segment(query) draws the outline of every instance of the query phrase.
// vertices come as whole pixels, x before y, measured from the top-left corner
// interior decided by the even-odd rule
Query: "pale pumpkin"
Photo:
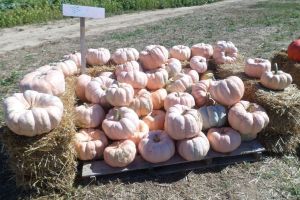
[[[127,62],[133,61],[137,61],[139,58],[139,52],[134,48],[118,48],[112,55],[112,57],[111,57],[114,62],[114,63],[119,64],[123,64]]]
[[[243,96],[245,90],[243,81],[238,77],[236,76],[230,76],[225,79],[216,81],[211,81],[209,92],[214,100],[222,105],[230,106],[240,101]]]
[[[136,93],[134,98],[132,102],[130,103],[129,107],[135,111],[139,117],[147,115],[152,112],[153,108],[153,106],[151,98],[151,93],[145,89],[141,89]]]
[[[138,130],[139,124],[139,118],[137,114],[131,109],[126,107],[117,107],[110,109],[103,122],[102,123],[102,128],[107,136],[111,139],[114,140],[119,140],[128,139],[134,136],[135,132]]]
[[[195,137],[202,129],[202,120],[200,115],[197,110],[184,105],[176,104],[168,109],[165,118],[164,130],[167,132],[172,139],[179,140]]]
[[[153,163],[157,163],[164,162],[170,159],[175,153],[175,145],[172,139],[166,133],[161,130],[158,130],[154,131],[150,131],[140,142],[138,146],[139,153],[140,153],[143,158],[144,159],[149,162]]]
[[[113,83],[106,91],[106,99],[111,105],[116,106],[129,106],[132,101],[134,97],[134,91],[133,87],[129,84],[116,82],[117,83]]]
[[[267,126],[269,122],[269,118],[265,110],[259,105],[255,103],[251,103],[247,101],[240,101],[230,108],[228,115],[228,120],[231,127],[238,131],[241,135],[243,141],[245,141],[252,140],[256,138],[258,133],[264,129]]]
[[[91,48],[87,50],[86,57],[87,63],[90,65],[102,65],[107,64],[111,57],[111,55],[108,49],[104,48],[93,49]]]
[[[191,52],[192,56],[201,56],[206,58],[207,59],[211,58],[213,54],[213,47],[209,44],[201,43],[200,43],[193,45],[191,48]]]
[[[210,146],[209,142],[206,136],[201,132],[199,132],[198,135],[192,138],[180,140],[181,141],[177,141],[177,150],[180,156],[184,158],[186,160],[191,161],[202,160],[207,154],[209,150]]]
[[[147,77],[148,79],[147,88],[150,90],[156,90],[162,88],[167,84],[168,78],[168,74],[167,70],[162,68],[157,68],[159,69],[150,70],[146,72]]]
[[[205,57],[199,56],[193,56],[190,60],[190,67],[195,70],[199,73],[205,73],[203,72],[207,71],[207,62]]]
[[[259,58],[253,58],[255,59],[250,58],[246,60],[244,71],[247,76],[256,78],[260,78],[263,73],[263,72],[272,70],[271,69],[271,65],[270,61],[265,59]]]
[[[169,77],[173,77],[179,73],[180,73],[182,69],[182,65],[180,61],[178,59],[174,58],[170,58],[165,65],[165,69],[166,69],[169,75]]]
[[[274,90],[282,90],[289,86],[292,82],[292,77],[291,75],[280,70],[278,70],[278,67],[276,63],[275,66],[275,71],[267,71],[263,73],[260,79],[260,83],[265,87]]]
[[[210,85],[210,80],[200,80],[199,82],[194,84],[192,87],[192,93],[191,93],[195,100],[197,107],[200,107],[204,105],[208,102],[208,96],[209,92],[208,92]]]
[[[113,143],[104,149],[104,161],[109,165],[113,167],[125,167],[127,166],[134,161],[135,157],[137,152],[136,147],[133,141],[129,140],[126,140],[122,141],[118,141]]]
[[[104,149],[108,144],[108,140],[104,133],[101,130],[97,129],[80,129],[75,135],[74,140],[74,144],[77,155],[77,157],[81,160],[91,160],[100,158],[103,155]]]
[[[114,82],[114,80],[110,78],[103,76],[98,76],[100,77],[92,78],[91,80],[87,85],[85,89],[85,95],[88,101],[92,102],[93,103],[99,104],[104,107],[109,107],[109,104],[106,98],[106,91]]]
[[[151,98],[153,106],[153,109],[160,109],[164,107],[164,103],[165,99],[167,96],[168,95],[166,90],[163,88],[157,90],[156,91],[152,91],[151,94]]]
[[[77,67],[81,67],[81,53],[79,52],[75,52],[75,53],[64,55],[64,59],[71,60],[72,60],[76,63]]]
[[[85,91],[88,84],[91,80],[92,79],[91,76],[84,74],[83,74],[78,77],[77,77],[75,85],[75,91],[76,95],[81,101],[86,102],[87,100],[86,96],[85,95]]]
[[[3,107],[6,125],[8,126],[11,131],[17,134],[26,136],[31,137],[45,133],[47,133],[59,125],[63,115],[63,105],[61,101],[58,97],[52,95],[41,93],[31,90],[27,90],[23,93],[15,93],[14,95],[4,99],[3,103]]]
[[[233,63],[236,61],[238,54],[238,50],[235,46],[231,41],[219,41],[214,45],[213,56],[213,57],[216,63],[218,64]]]
[[[159,68],[159,67],[167,62],[169,57],[169,53],[167,49],[163,46],[159,45],[148,45],[150,46],[146,46],[144,50],[140,52],[140,59],[139,59],[142,64],[142,65],[145,70],[149,70]]]
[[[137,61],[129,61],[127,62],[126,62],[122,64],[116,65],[115,71],[115,75],[118,76],[119,76],[120,73],[124,71],[126,72],[135,71],[143,71],[140,65]]]
[[[129,138],[131,140],[137,145],[138,145],[141,139],[146,136],[149,132],[149,127],[144,121],[140,120],[139,123],[139,125],[136,131],[135,133],[134,131],[134,135]]]
[[[66,60],[61,62],[55,63],[53,67],[62,71],[65,77],[66,77],[78,74],[79,73],[79,69],[76,64],[73,60]]]
[[[164,101],[164,109],[167,110],[172,106],[176,105],[177,104],[184,105],[190,108],[194,107],[195,106],[195,102],[193,96],[188,93],[184,92],[175,92],[168,94]]]
[[[170,80],[169,84],[166,86],[166,90],[169,92],[184,92],[188,90],[193,84],[193,80],[190,75],[184,74],[185,73],[180,73],[178,74]]]
[[[169,49],[170,56],[171,58],[175,58],[181,61],[185,61],[190,59],[191,55],[191,50],[188,46],[180,45],[176,45]]]
[[[105,117],[105,112],[101,106],[97,104],[82,104],[84,105],[77,106],[75,109],[75,123],[77,127],[86,128],[95,128],[99,126],[101,124]]]
[[[127,72],[123,71],[117,76],[117,80],[121,83],[125,83],[129,84],[135,89],[140,89],[145,88],[148,82],[148,80],[147,76],[144,72],[140,71],[131,71]]]
[[[148,126],[150,131],[155,130],[164,130],[165,113],[163,110],[153,110],[150,114],[144,117],[143,120]]]
[[[23,79],[19,82],[20,89],[23,93],[26,90],[33,90],[38,92],[45,93],[57,96],[63,94],[65,90],[65,82],[64,75],[61,70],[54,69],[50,66],[48,65],[37,69],[34,71],[25,75]]]
[[[204,106],[198,109],[198,111],[200,114],[202,118],[203,124],[202,130],[206,130],[212,127],[220,127],[224,125],[226,123],[227,119],[227,114],[226,109],[224,106],[218,105],[213,105],[209,106]]]
[[[183,70],[182,68],[182,73],[183,73],[190,76],[192,79],[193,83],[197,83],[199,80],[199,75],[197,71],[193,69],[189,68],[184,68]]]
[[[239,133],[233,129],[229,127],[223,127],[221,128],[212,128],[208,130],[207,137],[213,150],[217,152],[224,153],[228,153],[233,151],[239,147],[241,143],[241,137]]]

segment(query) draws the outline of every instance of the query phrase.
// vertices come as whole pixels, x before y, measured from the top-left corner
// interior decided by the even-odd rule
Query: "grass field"
[[[147,44],[158,43],[168,47],[177,44],[191,45],[200,42],[212,43],[218,40],[230,40],[236,44],[240,52],[246,56],[270,58],[274,52],[287,47],[290,41],[300,36],[300,28],[299,24],[300,18],[300,2],[296,0],[279,0],[255,1],[233,4],[226,7],[215,7],[207,10],[201,9],[191,14],[146,25],[106,33],[102,35],[87,37],[88,47],[106,47],[113,51],[118,47],[135,47],[140,50]],[[136,177],[123,175],[118,178],[114,177],[103,179],[83,181],[78,181],[71,192],[61,197],[65,199],[202,199],[300,199],[300,163],[298,158],[293,156],[275,157],[268,156],[264,161],[253,163],[246,163],[203,171],[196,171],[163,176],[146,175],[142,177]],[[1,99],[18,90],[17,83],[24,74],[36,67],[58,60],[66,53],[79,49],[78,39],[63,39],[59,41],[44,44],[37,47],[20,49],[0,55],[0,67],[2,71],[0,75],[0,93]],[[14,199],[18,193],[23,197],[30,198],[29,194],[23,194],[14,187],[13,174],[7,169],[6,156],[2,155],[0,162],[0,199]],[[59,196],[48,196],[44,199],[57,199]],[[0,109],[0,120],[3,124],[3,113]]]

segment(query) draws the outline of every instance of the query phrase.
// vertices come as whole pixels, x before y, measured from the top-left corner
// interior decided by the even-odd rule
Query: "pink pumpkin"
[[[179,73],[180,73],[182,69],[182,65],[180,61],[178,59],[174,58],[170,58],[170,60],[169,58],[165,66],[165,67],[169,75],[169,77],[173,77]]]
[[[148,126],[150,131],[155,130],[162,130],[164,129],[165,113],[163,110],[153,110],[150,114],[144,117],[143,120]]]
[[[155,91],[151,92],[151,98],[153,106],[153,109],[160,109],[164,107],[164,103],[165,99],[167,96],[167,92],[164,88],[160,88],[162,89],[159,89]]]
[[[192,86],[192,96],[194,97],[197,107],[200,107],[204,105],[208,102],[208,92],[210,85],[210,80],[202,80]]]
[[[213,56],[214,59],[217,64],[233,63],[236,61],[238,54],[238,50],[232,42],[228,41],[229,42],[223,41],[218,41],[215,45],[214,47]]]
[[[105,117],[105,113],[103,109],[100,105],[94,104],[83,104],[85,105],[77,106],[75,109],[75,122],[76,126],[83,128],[93,128],[97,127],[101,124]]]
[[[58,69],[62,71],[65,77],[74,75],[79,73],[79,70],[76,64],[73,60],[65,60],[65,61],[54,64],[56,65],[52,67],[56,68],[54,69]]]
[[[251,77],[258,78],[260,78],[263,73],[263,72],[267,71],[271,71],[271,64],[269,60],[259,58],[255,58],[255,59],[250,58],[246,60],[245,66],[244,70],[246,74],[247,75]]]
[[[169,83],[166,87],[166,90],[169,92],[184,92],[188,90],[193,84],[193,80],[190,75],[185,74],[183,73],[179,73],[181,74],[177,74],[174,78],[171,79]]]
[[[109,50],[105,48],[101,48],[97,49],[88,49],[87,52],[86,56],[87,62],[90,65],[103,65],[107,63],[110,59],[111,56]]]
[[[200,43],[193,45],[191,48],[191,52],[192,56],[199,56],[203,57],[207,59],[211,58],[213,54],[213,47],[209,44],[201,43]]]
[[[150,90],[156,90],[162,88],[167,84],[168,78],[168,73],[165,69],[161,68],[156,69],[152,70],[146,72],[146,74],[148,78],[147,88]]]
[[[133,61],[137,61],[139,57],[139,52],[134,48],[119,48],[114,52],[112,56],[112,60],[117,64],[123,64],[127,62]]]
[[[188,93],[182,92],[174,92],[169,94],[168,94],[164,102],[164,109],[167,110],[172,106],[176,105],[177,104],[184,105],[190,108],[194,107],[195,105],[195,101],[193,97],[193,96]]]
[[[127,72],[123,71],[117,76],[117,80],[121,83],[125,83],[129,84],[135,89],[140,89],[145,88],[148,82],[148,80],[147,76],[144,72],[140,71],[131,71]]]
[[[140,120],[139,123],[139,125],[136,131],[135,133],[134,131],[134,135],[129,138],[131,140],[137,145],[138,145],[142,138],[146,136],[149,132],[149,128],[147,124],[144,121]]]
[[[88,84],[91,80],[92,79],[89,75],[83,74],[78,77],[77,76],[75,87],[75,91],[76,95],[81,101],[86,102],[87,100],[86,96],[85,95],[85,91]]]
[[[183,73],[190,76],[192,79],[193,83],[197,83],[198,82],[200,78],[198,72],[196,70],[189,68],[185,68],[182,70],[182,74]]]
[[[174,46],[169,50],[171,59],[172,58],[175,58],[181,61],[185,61],[190,59],[191,55],[191,50],[188,46],[180,45],[175,45],[177,46]]]
[[[81,67],[81,53],[79,52],[74,52],[76,53],[64,55],[64,59],[71,60],[72,60],[76,63],[77,67]]]
[[[132,101],[134,97],[134,90],[132,86],[130,84],[124,83],[115,82],[109,87],[107,89],[105,98],[111,105],[116,106],[129,106]]]
[[[144,50],[141,52],[140,53],[140,61],[142,64],[144,69],[149,70],[159,68],[159,67],[167,62],[169,56],[169,52],[168,51],[164,46],[156,45],[148,45],[150,46],[146,46]]]
[[[153,108],[152,99],[151,101],[151,96],[150,92],[144,89],[142,89],[136,93],[134,98],[130,105],[128,106],[131,108],[136,112],[139,117],[144,116],[152,112]]]
[[[190,67],[195,70],[199,73],[205,73],[203,72],[207,71],[207,64],[206,59],[205,57],[197,56],[193,56],[190,60]]]
[[[137,71],[143,71],[140,65],[137,61],[129,61],[127,62],[126,62],[122,64],[117,65],[115,71],[115,75],[118,76],[119,76],[121,72],[126,71],[124,72]]]

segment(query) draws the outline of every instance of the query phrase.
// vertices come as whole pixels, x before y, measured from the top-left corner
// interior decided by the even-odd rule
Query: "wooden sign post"
[[[101,19],[105,18],[105,9],[103,8],[84,6],[65,4],[63,4],[63,15],[66,16],[76,17],[80,17],[80,42],[81,62],[81,74],[86,73],[86,53],[85,34],[85,18],[94,18]]]

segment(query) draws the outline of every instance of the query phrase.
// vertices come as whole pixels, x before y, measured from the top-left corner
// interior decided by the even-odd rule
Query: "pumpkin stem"
[[[206,95],[207,101],[206,106],[209,106],[217,104],[216,103],[216,101],[212,98],[210,93],[207,93],[207,97]]]
[[[116,109],[116,111],[114,115],[115,120],[118,121],[119,121],[121,116],[120,117],[120,113],[118,109]]]
[[[248,112],[253,113],[256,109],[255,110],[255,105],[252,103],[250,103],[249,107],[245,110]]]
[[[278,67],[277,63],[274,64],[275,68],[275,74],[278,74]]]
[[[155,134],[153,140],[153,141],[157,143],[160,142],[160,138],[158,134]]]
[[[178,97],[180,97],[180,92],[176,92],[175,96]]]

